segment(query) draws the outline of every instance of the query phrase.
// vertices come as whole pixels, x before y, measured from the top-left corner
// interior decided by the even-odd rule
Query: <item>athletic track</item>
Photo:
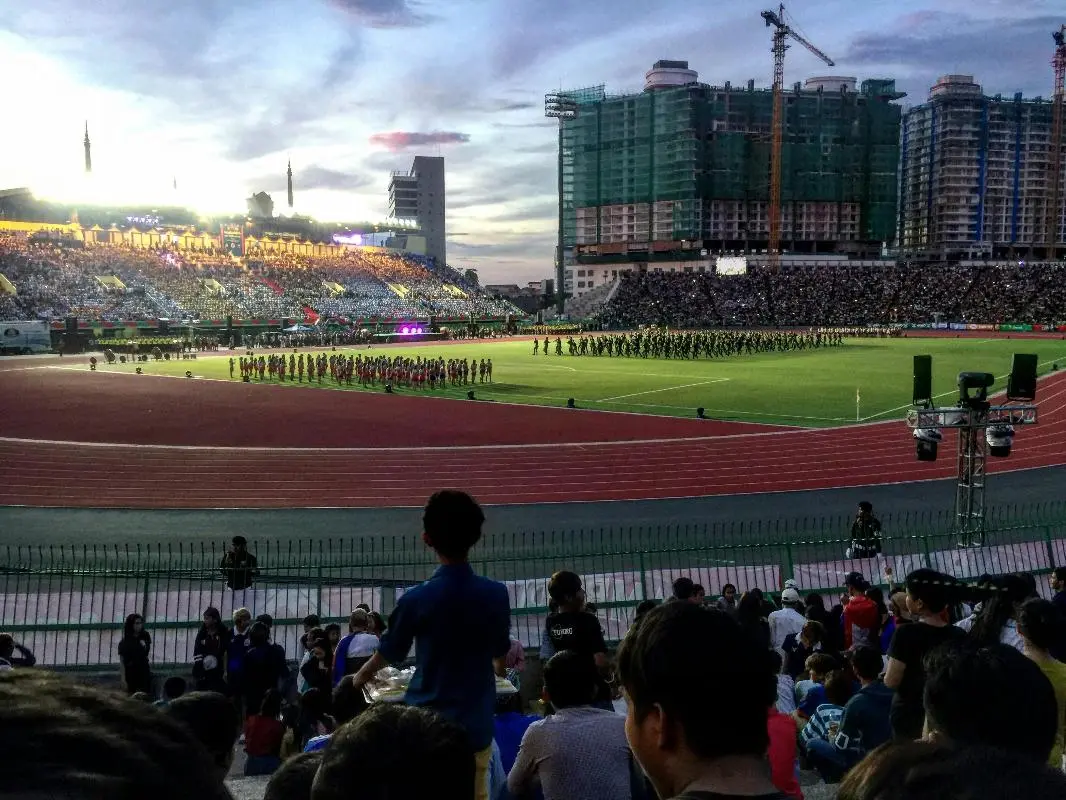
[[[832,429],[806,429],[383,394],[299,390],[294,387],[163,378],[89,371],[81,361],[29,360],[6,361],[0,368],[0,505],[97,508],[372,507],[419,506],[434,489],[451,486],[469,491],[484,504],[508,504],[673,498],[818,489],[945,478],[954,471],[954,435],[947,435],[936,464],[917,463],[910,432],[900,420]],[[1040,381],[1040,425],[1020,430],[1010,459],[990,459],[990,472],[1066,465],[1066,375],[1064,371]]]

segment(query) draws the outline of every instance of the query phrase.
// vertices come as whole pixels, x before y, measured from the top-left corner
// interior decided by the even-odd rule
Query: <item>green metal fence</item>
[[[250,543],[261,571],[253,587],[240,592],[226,588],[219,566],[226,544],[166,542],[149,545],[109,546],[88,544],[50,547],[8,546],[0,549],[0,628],[37,653],[39,663],[68,668],[94,668],[115,663],[116,641],[127,613],[141,613],[153,638],[153,660],[157,665],[189,663],[193,636],[204,608],[214,606],[227,616],[240,607],[275,617],[275,637],[292,654],[306,614],[341,623],[361,601],[387,615],[403,591],[429,577],[436,563],[417,535],[405,538],[366,536],[347,538],[274,540]],[[846,560],[850,516],[728,524],[517,532],[487,535],[471,554],[475,570],[507,584],[514,613],[515,636],[528,645],[537,645],[547,609],[546,580],[556,569],[571,569],[583,575],[590,602],[595,602],[608,639],[618,639],[630,624],[635,605],[643,599],[667,597],[673,579],[687,574],[714,596],[728,582],[743,591],[755,587],[776,590],[786,578],[795,578],[804,590],[833,594],[840,590],[845,573],[857,569],[879,584],[886,564],[899,576],[918,566],[931,566],[963,578],[1015,570],[1041,574],[1066,562],[1066,502],[990,508],[985,546],[960,548],[952,530],[953,514],[937,512],[884,516],[885,551],[880,559]]]

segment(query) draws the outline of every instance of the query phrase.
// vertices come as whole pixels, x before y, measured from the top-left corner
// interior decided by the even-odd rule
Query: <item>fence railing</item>
[[[589,601],[595,603],[608,640],[618,640],[630,624],[635,606],[643,599],[668,597],[673,579],[686,574],[714,595],[728,582],[742,591],[757,587],[776,591],[786,578],[794,578],[805,591],[835,594],[849,571],[859,570],[875,583],[882,583],[885,565],[901,576],[919,566],[931,566],[961,578],[1015,571],[1043,574],[1066,562],[1066,502],[990,508],[985,546],[959,547],[948,511],[883,516],[884,552],[878,559],[846,559],[851,519],[845,516],[744,523],[496,533],[487,535],[471,554],[475,571],[506,583],[510,594],[516,637],[531,646],[538,642],[547,610],[547,579],[555,570],[570,569],[582,575]],[[418,537],[365,537],[251,542],[261,572],[251,588],[234,592],[226,587],[220,567],[226,542],[163,542],[144,545],[9,546],[0,548],[0,627],[36,653],[39,663],[68,668],[93,668],[116,663],[116,648],[123,621],[130,612],[142,614],[153,637],[153,660],[157,665],[190,663],[193,636],[205,607],[214,606],[226,617],[240,607],[275,617],[274,637],[294,655],[302,619],[309,614],[342,624],[356,604],[365,603],[387,615],[402,592],[430,576],[436,561]]]

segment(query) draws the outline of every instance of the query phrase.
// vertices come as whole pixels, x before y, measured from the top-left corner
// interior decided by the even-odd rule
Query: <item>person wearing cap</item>
[[[845,644],[845,649],[850,650],[859,646],[868,646],[879,648],[878,635],[880,623],[880,611],[876,603],[864,594],[870,586],[861,573],[851,572],[844,578],[847,591],[842,616]]]
[[[245,537],[239,535],[233,537],[231,548],[223,557],[219,566],[228,587],[233,590],[238,591],[251,587],[255,579],[259,574],[256,557],[247,550],[247,541]]]
[[[768,616],[772,647],[779,650],[783,648],[787,636],[792,635],[798,637],[807,621],[803,613],[804,603],[797,588],[791,587],[786,587],[781,594],[782,609],[771,612]]]

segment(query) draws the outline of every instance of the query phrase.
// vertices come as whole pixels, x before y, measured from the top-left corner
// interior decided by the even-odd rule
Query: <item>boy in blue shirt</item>
[[[428,581],[404,593],[398,601],[378,650],[353,678],[356,687],[366,684],[383,666],[404,662],[414,644],[416,670],[405,695],[406,704],[429,707],[462,726],[469,736],[477,767],[477,800],[488,799],[488,766],[491,757],[496,699],[496,676],[505,674],[504,659],[510,647],[509,597],[505,585],[474,574],[468,560],[469,550],[480,540],[484,516],[480,507],[467,493],[447,489],[434,494],[427,503],[423,518],[423,542],[435,551],[440,565]]]

